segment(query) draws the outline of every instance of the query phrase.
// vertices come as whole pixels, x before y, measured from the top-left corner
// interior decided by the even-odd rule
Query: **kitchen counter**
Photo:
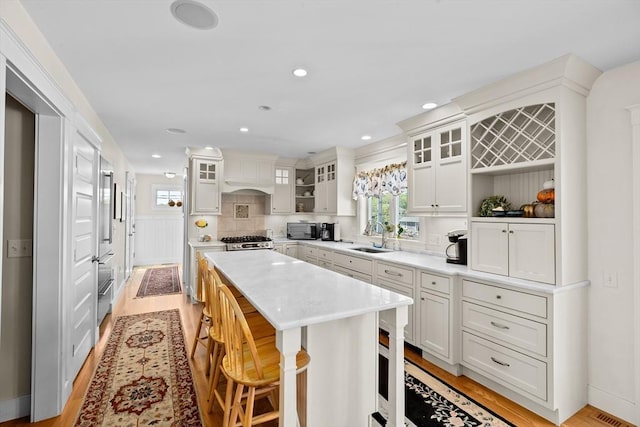
[[[205,256],[258,310],[276,329],[278,347],[281,353],[281,425],[296,426],[296,397],[295,354],[303,343],[311,357],[307,380],[307,423],[308,427],[330,425],[368,426],[370,414],[376,411],[376,380],[378,313],[391,323],[389,368],[390,411],[389,426],[404,425],[403,331],[408,319],[408,306],[414,302],[410,298],[272,251],[238,251],[234,252],[206,252]],[[334,408],[329,414],[325,408]]]
[[[556,286],[473,270],[469,266],[447,263],[444,256],[401,251],[386,250],[380,253],[371,253],[356,251],[352,248],[365,247],[372,247],[370,243],[357,243],[335,242],[316,240],[291,240],[283,239],[274,241],[274,243],[290,243],[295,242],[301,245],[307,245],[343,253],[353,256],[357,256],[382,261],[386,261],[415,268],[420,268],[451,276],[460,276],[467,279],[476,280],[486,280],[496,283],[521,289],[544,293],[553,294],[568,291],[579,287],[588,286],[590,282],[586,281],[560,287]]]

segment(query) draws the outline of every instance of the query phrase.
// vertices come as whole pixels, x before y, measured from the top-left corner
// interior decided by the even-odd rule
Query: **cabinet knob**
[[[505,228],[504,230],[503,228],[502,233],[506,233],[507,232]]]
[[[423,301],[426,299],[423,297],[421,297],[421,300]]]
[[[496,295],[497,300],[498,299],[501,299],[502,298],[501,295]]]
[[[436,285],[436,282],[434,281],[431,282],[432,285]]]
[[[509,231],[510,234],[514,234],[514,231],[512,230]]]

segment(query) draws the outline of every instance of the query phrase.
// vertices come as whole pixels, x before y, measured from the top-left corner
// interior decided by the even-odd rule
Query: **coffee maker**
[[[447,236],[451,244],[447,246],[445,251],[446,257],[446,262],[456,264],[467,265],[467,230],[453,230],[447,233]]]
[[[340,241],[340,231],[338,223],[322,223],[321,228],[320,236],[322,241]]]

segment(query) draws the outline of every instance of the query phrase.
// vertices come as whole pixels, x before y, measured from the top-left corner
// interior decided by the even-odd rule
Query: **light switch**
[[[615,288],[619,287],[618,286],[617,277],[617,273],[613,272],[604,272],[603,275],[603,283],[604,287]]]
[[[7,243],[7,257],[10,258],[19,257],[20,249],[19,250],[20,245],[18,240],[8,240]]]

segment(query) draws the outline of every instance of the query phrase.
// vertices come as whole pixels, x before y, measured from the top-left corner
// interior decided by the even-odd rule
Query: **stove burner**
[[[224,237],[220,240],[225,243],[235,243],[256,242],[264,242],[271,241],[271,239],[263,236],[240,236],[236,237]]]

